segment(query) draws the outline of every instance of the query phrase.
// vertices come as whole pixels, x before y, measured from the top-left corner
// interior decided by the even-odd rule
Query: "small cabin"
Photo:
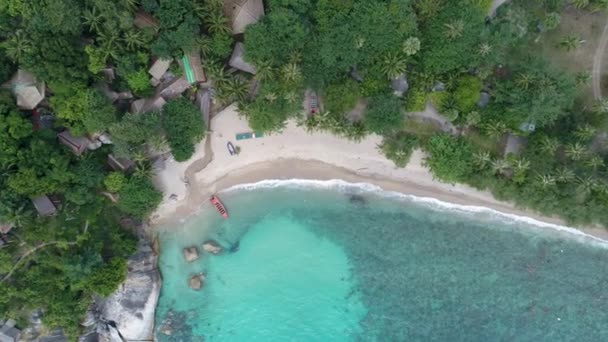
[[[245,32],[246,27],[259,21],[264,15],[264,7],[263,0],[224,0],[224,14],[229,18],[233,34],[240,34]]]
[[[164,88],[160,92],[160,96],[166,100],[174,99],[180,96],[185,91],[190,88],[190,84],[183,76],[178,78],[174,79]]]
[[[202,67],[202,63],[201,61],[200,54],[196,53],[191,53],[186,55],[185,55],[180,59],[179,63],[183,71],[187,81],[191,84],[201,83],[206,81],[206,77]]]
[[[45,97],[45,84],[42,82],[38,82],[32,74],[20,68],[9,81],[3,84],[3,88],[9,88],[16,99],[17,105],[21,110],[33,110]]]
[[[57,210],[55,206],[48,196],[42,195],[31,199],[34,206],[40,216],[46,217],[55,215]]]
[[[107,158],[107,162],[108,164],[113,170],[118,171],[123,171],[121,172],[127,171],[131,169],[135,166],[134,162],[130,160],[125,158],[121,158],[117,157],[112,154],[109,154]]]
[[[85,137],[75,137],[66,130],[57,134],[58,138],[61,143],[69,148],[75,155],[80,156],[87,148],[90,143],[89,139]]]
[[[157,80],[161,80],[163,76],[168,70],[172,61],[171,59],[162,59],[158,58],[152,65],[148,71],[148,72],[152,77],[153,79]]]

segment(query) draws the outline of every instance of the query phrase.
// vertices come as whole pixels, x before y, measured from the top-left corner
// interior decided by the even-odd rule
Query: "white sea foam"
[[[488,207],[456,204],[442,201],[438,199],[429,197],[423,197],[391,191],[387,191],[378,186],[368,183],[350,183],[340,179],[326,180],[289,179],[284,180],[271,179],[254,183],[250,183],[235,185],[223,191],[230,192],[245,190],[268,189],[278,188],[307,189],[322,189],[343,191],[351,193],[355,192],[360,193],[372,193],[383,197],[407,201],[424,206],[428,208],[471,216],[479,217],[479,215],[508,224],[523,224],[535,227],[552,229],[560,232],[569,234],[574,237],[582,238],[586,242],[593,242],[597,245],[608,247],[608,241],[586,233],[576,228],[539,221],[534,218],[501,212]]]

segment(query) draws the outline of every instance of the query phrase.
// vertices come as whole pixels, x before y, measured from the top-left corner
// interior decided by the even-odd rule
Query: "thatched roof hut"
[[[162,96],[157,96],[153,98],[139,99],[133,102],[130,109],[131,113],[138,114],[153,111],[160,111],[166,103],[166,101]]]
[[[509,155],[519,156],[520,153],[526,143],[526,139],[522,137],[513,135],[512,134],[508,134],[504,152],[504,157],[508,156]]]
[[[184,55],[180,61],[180,66],[181,66],[187,81],[191,84],[196,83],[201,83],[206,81],[206,77],[202,67],[202,63],[201,61],[200,54],[196,53],[188,53],[190,54]]]
[[[129,159],[116,157],[112,154],[108,154],[107,160],[108,164],[113,170],[118,171],[126,171],[134,167],[135,163]]]
[[[3,84],[3,88],[10,88],[17,101],[17,105],[20,109],[27,110],[32,110],[45,98],[45,86],[44,82],[38,82],[32,74],[20,68],[9,81]]]
[[[56,208],[54,204],[53,204],[47,195],[42,195],[31,199],[33,204],[37,211],[40,216],[51,216],[55,214],[56,212]]]
[[[158,80],[161,80],[162,76],[166,73],[169,68],[172,61],[171,59],[162,59],[160,58],[156,60],[148,71],[149,74],[154,78]]]
[[[150,13],[145,12],[143,9],[139,9],[136,13],[133,23],[136,27],[142,29],[152,27],[150,28],[158,29],[159,25],[159,23],[157,19],[153,17]]]
[[[178,77],[180,78],[173,79],[166,87],[161,90],[160,94],[165,100],[169,100],[180,96],[185,91],[190,88],[190,83],[183,77]]]
[[[248,25],[255,23],[263,17],[264,13],[264,7],[263,0],[224,0],[224,13],[230,20],[233,33],[238,34],[243,33]]]
[[[89,139],[85,137],[74,137],[69,131],[65,130],[57,135],[60,142],[69,148],[75,154],[79,156],[85,151],[90,143]]]
[[[244,60],[244,46],[241,42],[237,42],[234,49],[229,62],[230,66],[239,70],[254,74],[257,72],[254,66]]]

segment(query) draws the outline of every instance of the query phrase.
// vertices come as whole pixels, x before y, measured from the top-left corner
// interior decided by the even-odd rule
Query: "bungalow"
[[[56,208],[47,195],[42,195],[37,197],[31,199],[31,200],[39,215],[45,217],[54,215],[56,212]]]
[[[185,55],[180,59],[179,63],[183,71],[187,81],[191,84],[197,83],[201,83],[206,81],[206,77],[202,67],[201,59],[200,54],[196,53],[191,53],[186,55]]]
[[[180,96],[185,91],[190,88],[190,84],[183,76],[178,78],[174,79],[164,88],[160,92],[160,96],[166,100],[169,100]]]
[[[248,25],[253,24],[260,20],[264,14],[264,7],[263,0],[224,0],[224,13],[230,20],[233,34],[237,34],[244,33],[245,29]]]
[[[243,57],[244,53],[244,46],[241,42],[237,42],[234,49],[229,62],[229,65],[234,68],[240,70],[253,74],[255,74],[256,70],[254,66],[246,62]]]
[[[0,319],[0,342],[15,342],[20,340],[21,331],[15,327],[16,323],[13,319],[9,319],[5,321]]]
[[[2,88],[10,88],[17,101],[17,105],[20,109],[27,110],[32,110],[45,98],[45,84],[42,82],[38,82],[32,74],[24,70],[19,69],[12,78],[11,80],[3,84]]]
[[[209,129],[211,102],[211,93],[209,89],[199,89],[196,94],[196,103],[198,106],[202,116],[202,120],[203,120],[207,129]]]
[[[148,73],[152,76],[153,80],[155,80],[160,81],[169,68],[172,61],[171,59],[160,59],[160,58],[156,60],[148,71]]]
[[[154,111],[160,111],[166,103],[165,99],[161,96],[157,96],[153,98],[141,99],[134,101],[131,105],[131,113],[137,114]]]
[[[109,154],[108,157],[107,161],[109,165],[113,170],[118,171],[126,171],[134,167],[135,166],[134,162],[128,159],[115,157],[113,154]]]
[[[522,137],[513,135],[512,134],[508,134],[504,152],[504,157],[507,157],[509,155],[519,156],[520,153],[522,149],[525,145],[526,143],[526,139]]]
[[[148,13],[141,9],[140,9],[136,12],[135,17],[133,22],[136,27],[142,29],[149,28],[158,29],[159,27],[159,23],[157,19],[153,17],[150,13]]]
[[[57,135],[60,142],[69,148],[75,155],[79,156],[85,151],[90,143],[89,139],[85,137],[75,137],[68,132],[70,131],[65,130]]]

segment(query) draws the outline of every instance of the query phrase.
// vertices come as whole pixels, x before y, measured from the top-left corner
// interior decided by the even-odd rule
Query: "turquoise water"
[[[157,312],[157,338],[162,341],[334,341],[608,341],[608,248],[588,238],[506,219],[487,211],[473,213],[438,205],[433,201],[422,202],[340,183],[307,183],[305,187],[296,182],[280,186],[243,188],[220,195],[230,214],[230,219],[224,221],[205,203],[199,216],[188,219],[183,225],[169,227],[161,233],[161,267],[163,286]],[[220,255],[201,254],[201,258],[190,264],[183,262],[182,248],[193,245],[200,246],[206,239],[214,239],[227,249]],[[204,288],[197,292],[188,288],[188,276],[201,272],[207,274]]]

